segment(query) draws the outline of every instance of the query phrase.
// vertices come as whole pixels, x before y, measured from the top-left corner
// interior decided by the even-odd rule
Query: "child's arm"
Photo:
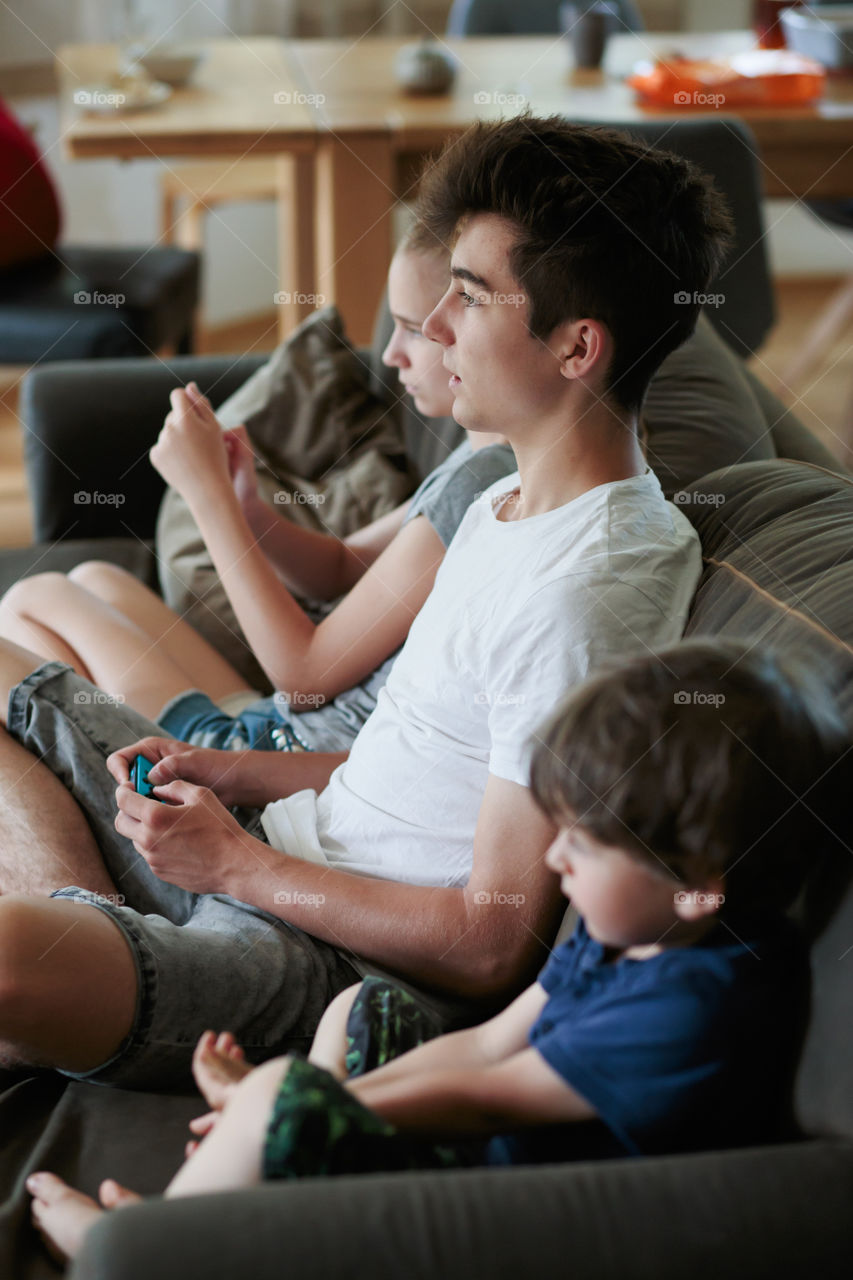
[[[343,539],[298,525],[284,516],[282,512],[263,500],[258,493],[253,450],[244,426],[224,432],[232,480],[242,509],[254,537],[261,545],[265,555],[289,590],[312,599],[331,600],[350,590],[400,530],[411,502],[406,502]],[[202,411],[213,414],[213,410],[202,396],[193,398]]]
[[[292,692],[330,697],[362,679],[401,644],[431,588],[445,548],[427,520],[414,520],[393,540],[338,608],[316,627],[284,587],[251,532],[230,479],[225,445],[218,424],[199,414],[184,391],[172,392],[173,409],[151,454],[152,463],[186,499],[204,537],[214,563],[255,654],[274,686]]]
[[[396,1079],[380,1079],[380,1071],[352,1080],[347,1085],[364,1105],[405,1131],[450,1137],[468,1134],[495,1134],[525,1127],[597,1118],[595,1109],[550,1066],[535,1048],[525,1048],[500,1062],[476,1066],[453,1066]]]

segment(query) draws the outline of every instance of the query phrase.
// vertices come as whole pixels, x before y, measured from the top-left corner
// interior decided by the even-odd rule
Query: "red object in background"
[[[55,189],[32,138],[0,99],[0,269],[43,257],[52,250],[57,241],[61,223],[60,209]]]
[[[784,8],[799,7],[790,0],[754,0],[753,7],[753,27],[761,48],[786,48],[786,40],[779,16]]]

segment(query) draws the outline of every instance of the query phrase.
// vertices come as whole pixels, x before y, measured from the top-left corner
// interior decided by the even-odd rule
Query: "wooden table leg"
[[[278,275],[279,289],[275,296],[279,319],[279,337],[283,340],[296,328],[302,319],[324,303],[319,299],[316,278],[314,232],[314,160],[313,155],[284,153],[276,159],[278,202],[278,246],[279,256]]]
[[[395,201],[390,135],[347,133],[344,139],[329,135],[318,139],[316,169],[317,287],[327,300],[335,302],[343,316],[349,338],[356,344],[370,343],[377,307],[381,298],[392,250],[392,212]]]

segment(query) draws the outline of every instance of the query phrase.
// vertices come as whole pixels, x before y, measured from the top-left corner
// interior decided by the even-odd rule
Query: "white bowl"
[[[188,82],[196,69],[206,55],[201,51],[177,47],[173,48],[164,47],[151,49],[140,57],[139,62],[153,80],[165,83],[173,87],[181,87]]]
[[[788,48],[797,53],[814,58],[827,67],[833,69],[853,67],[853,5],[836,6],[816,5],[802,10],[792,8],[784,9],[781,14],[781,22]]]

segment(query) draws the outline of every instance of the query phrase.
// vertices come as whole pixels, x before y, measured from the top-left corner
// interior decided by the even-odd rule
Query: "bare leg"
[[[61,781],[41,761],[0,728],[0,893],[22,893],[48,895],[61,886],[73,884],[104,895],[115,894],[115,888],[82,812]]]
[[[61,574],[45,574],[18,582],[6,595],[0,605],[0,629],[24,639],[35,630],[37,642],[108,693],[124,698],[132,706],[154,720],[166,701],[189,688],[199,688],[215,699],[249,688],[245,682],[215,650],[141,584],[137,588],[143,595],[134,607],[141,613],[151,605],[153,635],[119,610]]]
[[[106,913],[93,906],[68,900],[5,896],[0,899],[0,1054],[7,1062],[60,1068],[75,1072],[91,1071],[111,1058],[131,1029],[136,1007],[137,981],[134,958],[121,930]]]
[[[355,984],[339,993],[326,1008],[316,1029],[308,1058],[310,1062],[328,1071],[337,1078],[343,1080],[347,1075],[345,1059],[347,1050],[346,1026],[350,1011],[362,984]]]
[[[230,1094],[218,1124],[178,1172],[164,1193],[165,1198],[202,1194],[256,1185],[261,1180],[262,1156],[266,1131],[275,1098],[290,1061],[287,1057],[270,1061],[252,1071]],[[103,1209],[91,1198],[73,1189],[52,1174],[40,1172],[27,1179],[27,1188],[33,1196],[33,1219],[55,1256],[65,1259],[77,1254],[87,1232],[102,1215]],[[121,1207],[139,1197],[108,1180],[100,1188],[101,1204],[107,1207]]]
[[[255,1185],[261,1181],[263,1148],[267,1129],[275,1098],[290,1062],[289,1058],[273,1059],[254,1069],[230,1094],[223,1111],[214,1128],[178,1172],[164,1193],[167,1198],[233,1189]]]

